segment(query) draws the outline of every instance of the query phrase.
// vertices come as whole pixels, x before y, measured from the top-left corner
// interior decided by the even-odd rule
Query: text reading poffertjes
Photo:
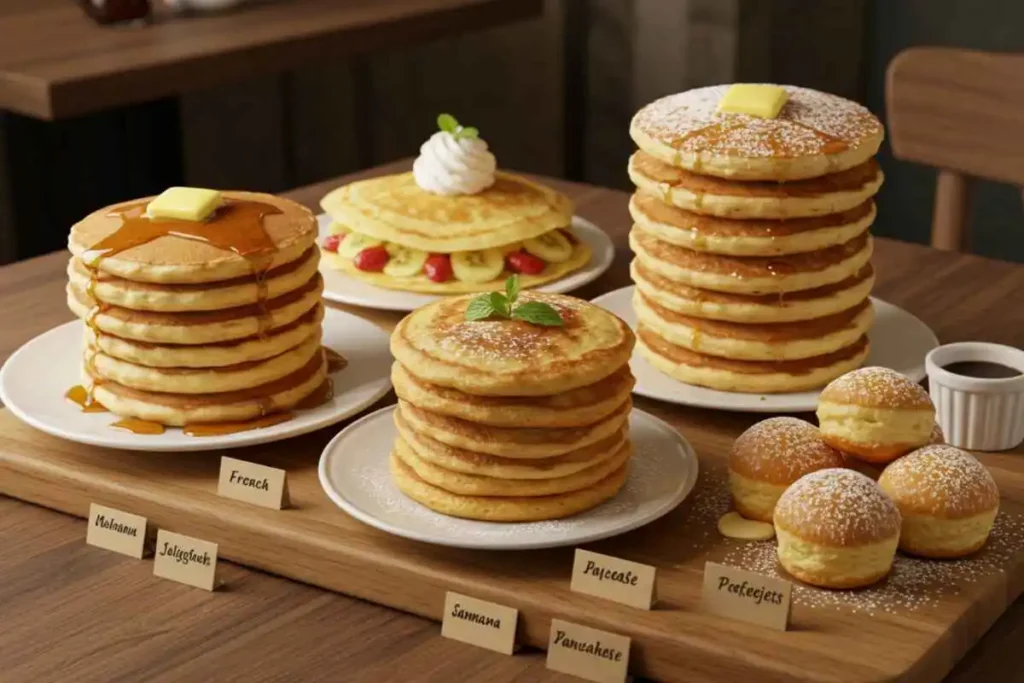
[[[781,630],[787,629],[790,609],[792,585],[787,581],[754,573],[734,567],[706,562],[702,593],[703,603],[708,611],[723,616],[746,621]]]

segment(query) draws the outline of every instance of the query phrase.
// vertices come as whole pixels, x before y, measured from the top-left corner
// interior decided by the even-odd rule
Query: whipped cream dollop
[[[416,184],[426,192],[443,195],[477,194],[495,183],[496,160],[485,141],[477,137],[458,137],[449,132],[439,131],[431,136],[420,148],[420,154],[413,164],[413,173]]]

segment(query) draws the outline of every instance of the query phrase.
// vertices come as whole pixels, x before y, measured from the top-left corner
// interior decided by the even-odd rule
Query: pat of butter
[[[203,221],[220,205],[221,195],[219,191],[199,188],[179,187],[170,187],[154,199],[147,205],[146,214],[149,218],[158,219],[173,219],[191,221]]]
[[[765,118],[776,118],[788,99],[788,94],[781,86],[762,84],[732,84],[718,104],[718,111],[725,113],[740,113]]]

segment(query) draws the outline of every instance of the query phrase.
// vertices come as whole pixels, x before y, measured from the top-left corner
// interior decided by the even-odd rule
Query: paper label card
[[[218,548],[217,544],[160,529],[157,534],[154,558],[154,575],[210,591],[214,591]]]
[[[144,517],[93,503],[90,505],[86,540],[87,544],[140,559],[144,556],[147,519]]]
[[[548,669],[572,675],[598,683],[622,683],[627,679],[630,644],[630,638],[616,634],[552,618],[548,645],[546,665]]]
[[[707,611],[725,617],[744,621],[779,630],[787,630],[791,604],[792,583],[787,581],[766,576],[734,567],[708,562],[705,567],[702,595],[703,605]]]
[[[227,457],[222,457],[217,493],[221,496],[260,506],[279,510],[289,505],[285,470]]]
[[[441,636],[510,655],[514,653],[518,613],[516,609],[452,592],[448,592],[446,596]]]
[[[581,549],[576,549],[570,589],[575,592],[588,594],[642,609],[649,610],[656,599],[655,587],[656,571],[652,566],[625,560]]]

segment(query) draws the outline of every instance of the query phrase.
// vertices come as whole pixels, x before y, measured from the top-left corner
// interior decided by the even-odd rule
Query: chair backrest
[[[894,155],[898,158],[987,179],[1024,186],[1024,55],[988,53],[948,48],[912,48],[897,54],[888,67],[886,89],[888,134]]]
[[[895,157],[939,168],[933,215],[932,246],[948,250],[962,250],[966,241],[966,226],[970,208],[970,187],[967,175],[1024,186],[1024,55],[988,53],[950,48],[912,48],[899,53],[887,69],[886,94],[889,139]]]

